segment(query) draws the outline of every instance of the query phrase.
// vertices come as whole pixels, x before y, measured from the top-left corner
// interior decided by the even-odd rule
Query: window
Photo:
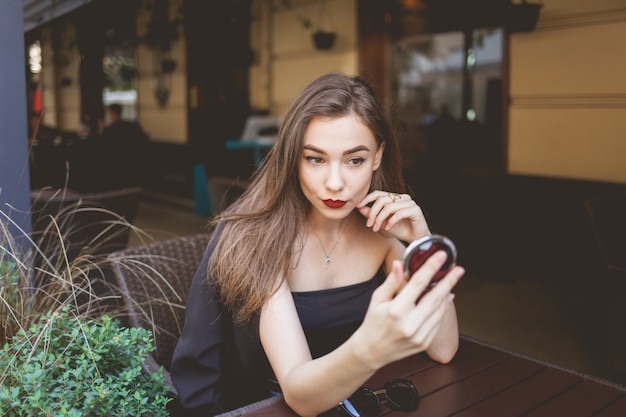
[[[503,31],[499,29],[476,29],[467,33],[457,32],[412,35],[393,42],[391,50],[391,95],[395,106],[394,117],[404,155],[412,156],[407,163],[412,166],[430,162],[453,162],[465,167],[500,170],[503,166],[502,141],[502,65]]]

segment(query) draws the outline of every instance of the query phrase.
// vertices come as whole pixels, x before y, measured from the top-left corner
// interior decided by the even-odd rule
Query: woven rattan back
[[[209,241],[209,233],[178,237],[116,252],[109,255],[129,315],[128,321],[131,326],[148,328],[153,331],[156,346],[156,350],[153,355],[157,362],[169,370],[173,352],[183,326],[186,301],[189,288]]]

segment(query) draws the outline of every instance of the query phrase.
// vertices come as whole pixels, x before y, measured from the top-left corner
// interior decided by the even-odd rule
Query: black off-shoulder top
[[[300,292],[292,292],[299,317],[311,350],[312,356],[316,358],[330,352],[343,343],[361,324],[367,310],[373,291],[386,279],[382,267],[373,278],[367,281],[347,286],[316,291]]]

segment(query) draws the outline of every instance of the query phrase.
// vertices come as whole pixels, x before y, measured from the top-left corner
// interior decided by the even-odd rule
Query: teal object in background
[[[212,207],[206,174],[203,164],[199,163],[194,165],[194,186],[195,208],[195,213],[200,216],[207,216],[212,214]]]

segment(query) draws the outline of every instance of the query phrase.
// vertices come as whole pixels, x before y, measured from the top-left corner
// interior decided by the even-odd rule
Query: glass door
[[[457,170],[468,169],[499,171],[504,170],[503,133],[503,88],[503,31],[499,29],[475,29],[470,31],[411,35],[393,42],[391,50],[391,89],[392,101],[396,107],[392,113],[405,160],[405,169],[433,168],[438,172],[452,174]]]

